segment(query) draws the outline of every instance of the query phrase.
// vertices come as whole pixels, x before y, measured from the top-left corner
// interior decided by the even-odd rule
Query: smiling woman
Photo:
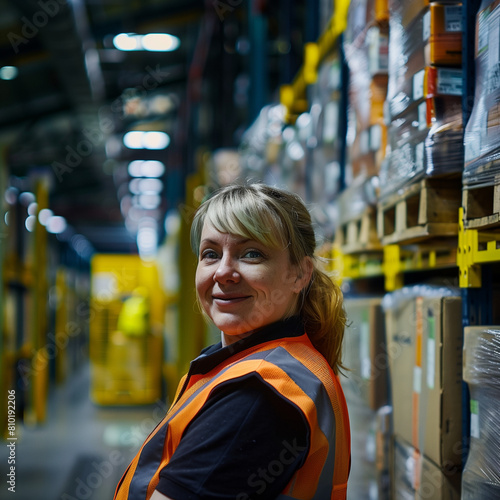
[[[193,249],[198,258],[196,285],[199,303],[205,315],[221,332],[221,342],[204,350],[191,364],[189,372],[182,380],[172,407],[144,444],[124,475],[116,491],[115,500],[163,499],[236,500],[285,498],[305,500],[345,499],[350,461],[350,435],[347,409],[338,378],[345,317],[340,289],[320,268],[314,254],[316,243],[309,213],[299,197],[291,193],[260,184],[245,186],[230,186],[218,192],[201,206],[194,218],[191,235]]]

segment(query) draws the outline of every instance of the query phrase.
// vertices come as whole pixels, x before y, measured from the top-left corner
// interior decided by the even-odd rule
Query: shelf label
[[[427,127],[427,105],[426,101],[425,101],[418,105],[418,130],[421,131],[426,129]]]
[[[480,437],[479,414],[479,404],[477,400],[470,399],[470,406],[471,416],[470,420],[471,436],[472,437],[479,439]]]
[[[415,148],[415,171],[418,172],[424,170],[424,159],[425,161],[424,154],[424,142],[420,142],[422,143],[417,144]]]
[[[424,97],[424,88],[425,70],[420,71],[414,75],[413,80],[413,97],[414,101],[416,101]]]
[[[446,69],[438,69],[437,78],[437,92],[443,94],[448,95],[461,96],[463,88],[463,76],[461,70]]]
[[[361,337],[360,347],[361,367],[361,375],[364,380],[369,380],[371,376],[370,346],[370,338],[369,325],[368,321],[364,320],[361,325],[360,331]]]
[[[436,355],[435,348],[436,350],[435,329],[435,319],[431,309],[429,309],[428,314],[428,319],[427,323],[428,325],[427,348],[427,372],[426,376],[427,382],[427,387],[430,389],[434,389],[435,385],[435,371]]]
[[[423,40],[424,42],[430,38],[431,34],[431,14],[430,10],[424,15],[423,20]]]
[[[445,6],[445,30],[448,32],[462,32],[462,6]]]

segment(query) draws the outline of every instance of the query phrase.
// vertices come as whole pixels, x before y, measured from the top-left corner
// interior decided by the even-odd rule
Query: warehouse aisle
[[[40,498],[51,500],[110,500],[113,496],[114,489],[124,470],[147,435],[165,412],[166,406],[160,401],[153,406],[106,408],[95,406],[89,398],[90,367],[86,366],[63,386],[56,388],[50,396],[46,424],[36,427],[18,426],[16,452],[16,487],[17,499]],[[4,445],[0,452],[0,463],[6,464],[9,451]]]

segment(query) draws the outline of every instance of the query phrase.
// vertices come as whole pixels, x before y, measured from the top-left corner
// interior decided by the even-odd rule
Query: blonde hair
[[[194,252],[198,257],[203,225],[207,219],[218,231],[252,239],[272,248],[288,248],[291,265],[300,266],[306,256],[313,262],[313,270],[310,282],[301,292],[302,296],[298,303],[299,313],[304,323],[306,332],[316,349],[323,354],[335,373],[342,369],[341,354],[346,316],[343,307],[343,298],[340,288],[320,267],[320,263],[315,256],[316,240],[310,214],[300,197],[290,192],[262,184],[231,185],[220,190],[211,198],[202,204],[196,213],[191,228],[191,245]]]

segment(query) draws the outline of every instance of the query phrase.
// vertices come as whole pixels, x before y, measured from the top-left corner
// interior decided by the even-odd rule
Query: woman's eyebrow
[[[257,241],[250,238],[242,238],[236,240],[236,244],[240,245],[245,244],[249,242],[252,242],[258,244],[258,242]],[[208,244],[217,245],[221,244],[219,242],[209,238],[205,238],[200,242],[200,246],[203,244]]]

